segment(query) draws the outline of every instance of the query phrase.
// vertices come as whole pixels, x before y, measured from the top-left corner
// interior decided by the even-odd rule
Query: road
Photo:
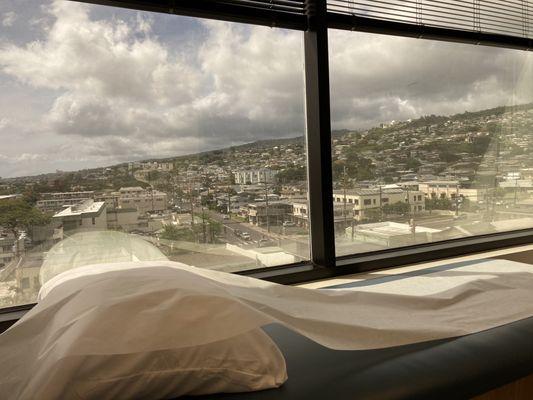
[[[265,237],[264,233],[255,229],[248,223],[239,221],[235,219],[224,219],[224,215],[210,210],[204,210],[205,215],[223,225],[222,235],[224,235],[224,242],[232,244],[249,244],[254,242],[256,243]],[[243,239],[235,234],[235,230],[242,232],[247,232],[250,236],[250,240],[247,241]],[[195,214],[201,217],[202,210],[198,209]]]

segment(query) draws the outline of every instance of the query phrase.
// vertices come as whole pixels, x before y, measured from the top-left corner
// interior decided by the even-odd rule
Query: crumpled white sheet
[[[361,287],[345,290],[314,290],[280,285],[242,276],[200,269],[169,261],[158,261],[116,264],[102,264],[74,269],[54,277],[43,286],[39,303],[10,329],[0,336],[0,393],[19,393],[24,389],[37,395],[40,384],[50,377],[56,365],[64,358],[92,354],[124,354],[201,345],[233,337],[269,323],[278,322],[323,345],[334,349],[355,350],[372,349],[469,334],[533,316],[533,269],[531,265],[501,260],[490,260],[475,265],[418,277],[418,286],[423,287],[424,278],[431,287],[431,280],[445,282],[444,290],[433,289],[421,295],[409,289],[408,278],[395,283],[404,286],[402,292],[394,291],[394,282],[372,287]],[[456,276],[458,285],[450,285]],[[65,385],[72,376],[64,376]]]

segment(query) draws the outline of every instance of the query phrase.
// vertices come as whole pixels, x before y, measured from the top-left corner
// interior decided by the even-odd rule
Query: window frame
[[[306,124],[306,143],[308,186],[308,216],[310,227],[310,261],[265,268],[241,271],[236,273],[282,284],[293,284],[357,273],[453,257],[507,247],[533,243],[533,228],[488,234],[343,256],[336,256],[334,228],[332,162],[328,38],[328,29],[347,30],[406,37],[498,47],[519,50],[533,50],[533,40],[521,37],[402,23],[327,12],[327,0],[303,0],[303,14],[293,14],[246,6],[246,0],[67,0],[114,7],[266,26],[303,31],[304,41]],[[0,329],[20,317],[35,304],[23,304],[10,307],[0,308]]]
[[[395,267],[402,265],[423,262],[517,245],[533,243],[533,228],[488,234],[350,255],[336,257],[334,227],[331,131],[328,36],[329,29],[347,30],[406,37],[499,47],[520,50],[533,50],[533,40],[521,37],[412,24],[327,12],[327,0],[304,0],[304,15],[286,14],[245,6],[246,1],[200,0],[68,0],[149,11],[275,27],[302,31],[304,35],[304,55],[306,118],[306,142],[311,261],[242,271],[236,273],[280,283],[291,284],[366,271]]]

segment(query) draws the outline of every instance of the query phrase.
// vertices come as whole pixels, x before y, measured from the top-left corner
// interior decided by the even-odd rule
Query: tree
[[[10,231],[14,235],[15,239],[16,257],[19,253],[18,238],[21,230],[25,229],[27,230],[35,225],[44,225],[50,222],[50,218],[49,217],[33,206],[24,199],[11,199],[0,201],[0,226]]]
[[[407,160],[406,165],[408,169],[417,171],[420,166],[421,166],[421,162],[418,159],[411,157]]]
[[[280,183],[290,183],[302,181],[306,180],[306,168],[302,166],[298,167],[290,167],[280,171],[276,176],[277,181]]]
[[[451,210],[454,208],[454,204],[450,199],[446,198],[426,198],[425,201],[425,208],[431,212],[431,210]]]
[[[370,223],[377,222],[380,220],[381,212],[379,208],[373,208],[371,209],[366,209],[364,212],[365,217],[364,218],[365,221]]]
[[[387,204],[383,206],[383,214],[388,215],[402,215],[407,214],[410,210],[410,206],[408,203],[404,202],[397,202],[393,204]]]
[[[185,228],[185,229],[172,225],[165,225],[161,234],[161,239],[171,240],[175,240],[194,241],[194,232],[190,229]]]

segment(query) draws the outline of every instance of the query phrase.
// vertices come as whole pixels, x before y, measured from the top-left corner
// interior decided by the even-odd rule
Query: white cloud
[[[196,45],[175,38],[171,46],[154,32],[163,18],[172,19],[176,36],[184,20],[180,17],[153,15],[132,12],[129,19],[110,14],[104,18],[91,12],[96,6],[67,1],[53,1],[49,7],[43,7],[43,15],[33,17],[43,27],[39,40],[22,44],[15,42],[0,42],[0,79],[7,79],[39,94],[48,93],[49,103],[41,116],[31,118],[31,125],[19,115],[8,120],[0,119],[0,126],[18,134],[0,137],[19,156],[47,151],[55,153],[49,160],[35,158],[35,165],[51,165],[58,156],[67,164],[76,165],[74,161],[111,163],[129,159],[190,153],[259,139],[302,134],[304,129],[303,59],[302,33],[213,21],[196,20],[203,28]],[[330,69],[333,128],[370,127],[380,122],[418,117],[423,114],[448,114],[509,103],[514,92],[516,102],[531,100],[531,64],[527,55],[523,52],[331,30],[330,35]],[[33,135],[32,145],[24,138],[15,143],[21,132]],[[28,107],[28,101],[18,100],[21,111]],[[23,99],[5,91],[0,97]]]
[[[334,127],[345,128],[369,127],[385,121],[413,118],[426,114],[451,114],[466,111],[471,111],[508,104],[513,101],[517,103],[531,101],[533,94],[524,71],[531,70],[531,56],[526,52],[485,47],[342,31],[330,31],[330,57],[332,110]],[[522,95],[512,99],[513,93],[518,91]],[[521,71],[524,79],[518,80]]]
[[[7,12],[2,15],[2,26],[7,27],[12,27],[17,18],[17,14],[15,12],[11,11]]]
[[[172,136],[177,139],[191,135],[215,142],[225,142],[229,134],[235,135],[231,139],[238,142],[264,134],[285,136],[303,132],[303,95],[302,90],[301,35],[261,27],[250,28],[219,22],[205,22],[208,37],[194,56],[180,54],[180,49],[168,49],[151,33],[153,20],[138,16],[134,23],[127,23],[118,19],[90,20],[88,5],[56,1],[50,9],[56,20],[43,40],[32,42],[24,46],[6,45],[0,48],[0,65],[4,72],[33,87],[50,89],[62,92],[55,100],[48,118],[52,128],[58,133],[97,137],[110,135],[134,137],[144,140],[150,136]],[[223,132],[213,132],[215,128],[224,128]],[[223,141],[215,135],[227,135]],[[200,142],[198,150],[203,150]]]

